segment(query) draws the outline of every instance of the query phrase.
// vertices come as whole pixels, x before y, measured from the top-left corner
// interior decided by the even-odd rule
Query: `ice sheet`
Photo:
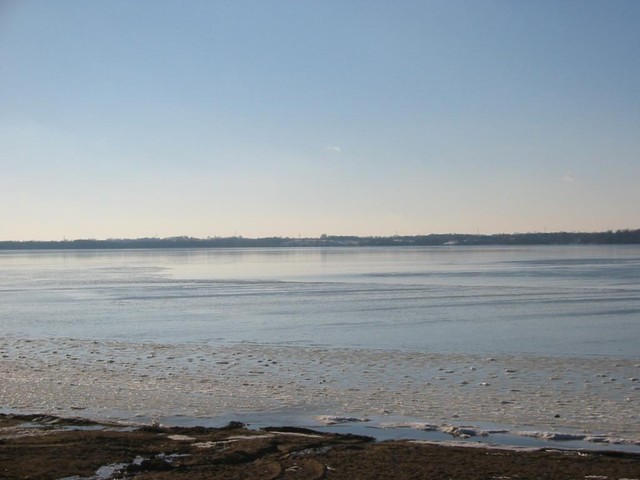
[[[270,411],[275,419],[279,413],[296,412],[309,417],[324,416],[328,419],[353,418],[364,420],[371,418],[411,418],[430,426],[495,424],[505,425],[510,432],[547,432],[551,435],[572,435],[586,439],[616,438],[628,443],[640,442],[640,364],[634,359],[598,357],[495,356],[356,349],[338,349],[248,344],[149,344],[130,342],[63,339],[37,340],[0,336],[0,410],[124,420],[159,417],[209,418]]]

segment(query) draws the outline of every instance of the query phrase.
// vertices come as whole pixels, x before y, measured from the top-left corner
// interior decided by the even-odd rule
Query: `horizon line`
[[[281,236],[277,235],[252,237],[240,235],[196,237],[187,235],[177,235],[162,237],[157,236],[90,238],[91,237],[69,239],[65,237],[60,240],[53,239],[39,240],[35,239],[23,240],[0,240],[0,243],[63,243],[89,241],[94,242],[125,241],[156,240],[215,240],[237,239],[252,240],[280,239],[285,240],[315,240],[343,238],[376,239],[410,238],[423,237],[454,236],[479,237],[531,235],[559,235],[563,234],[580,235],[593,235],[632,232],[640,231],[640,228],[623,228],[614,230],[610,229],[597,231],[569,231],[565,230],[547,231],[511,232],[477,233],[464,233],[458,232],[378,235],[332,234],[323,234],[316,236]]]

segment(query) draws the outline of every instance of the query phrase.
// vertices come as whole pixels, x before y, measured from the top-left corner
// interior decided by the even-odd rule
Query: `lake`
[[[0,252],[0,289],[3,333],[33,337],[50,336],[101,339],[136,339],[154,342],[250,342],[451,352],[637,356],[640,352],[640,248],[620,246],[495,247],[197,250],[60,251]]]
[[[0,251],[0,350],[2,354],[0,404],[8,411],[78,412],[112,418],[206,418],[269,413],[271,419],[294,414],[306,417],[376,419],[377,424],[418,425],[420,421],[507,425],[507,431],[577,430],[640,441],[638,394],[640,346],[640,246],[578,246],[486,247],[237,249],[73,251]]]

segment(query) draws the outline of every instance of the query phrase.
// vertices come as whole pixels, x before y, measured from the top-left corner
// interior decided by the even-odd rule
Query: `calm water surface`
[[[36,251],[0,252],[0,334],[24,338],[67,338],[168,343],[196,343],[217,344],[244,342],[267,344],[437,352],[639,357],[640,353],[640,246],[546,246],[538,247],[483,247],[185,250],[71,251]]]

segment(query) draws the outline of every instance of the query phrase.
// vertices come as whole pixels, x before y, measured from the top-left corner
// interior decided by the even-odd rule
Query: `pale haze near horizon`
[[[233,236],[403,235],[437,233],[497,233],[540,231],[594,231],[640,227],[640,1],[233,1],[56,1],[8,0],[0,3],[0,240],[191,236]]]

